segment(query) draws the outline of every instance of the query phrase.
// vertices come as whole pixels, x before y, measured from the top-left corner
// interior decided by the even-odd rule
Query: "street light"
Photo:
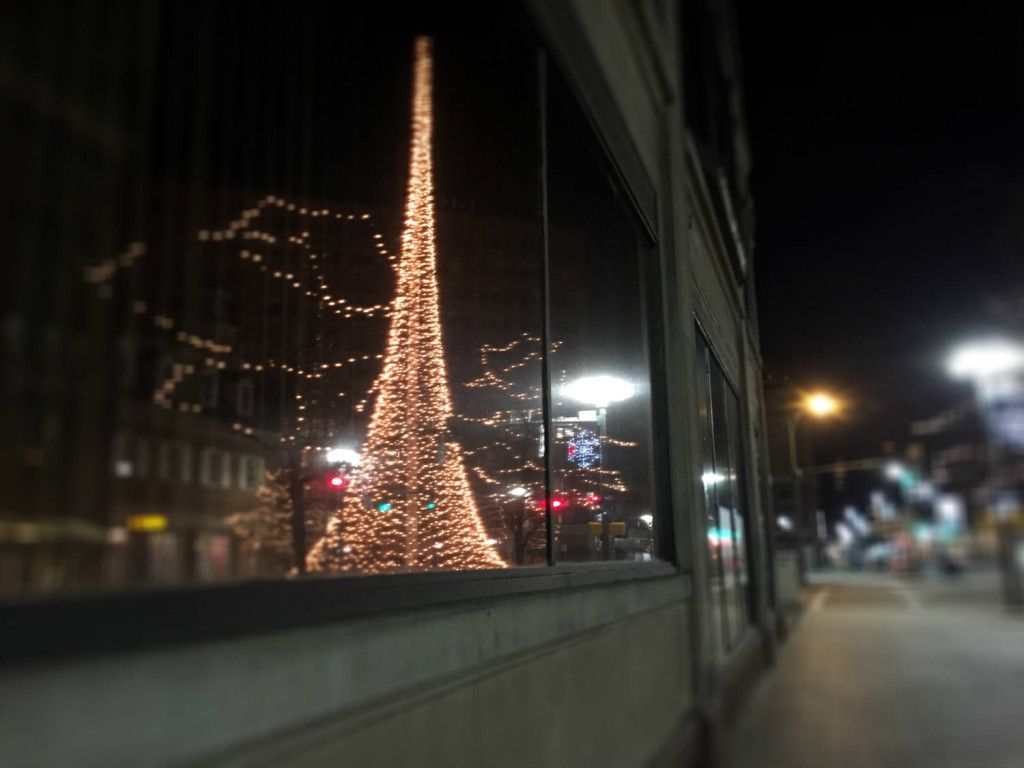
[[[799,465],[796,446],[796,430],[799,422],[805,414],[818,418],[824,418],[837,413],[840,409],[838,400],[829,394],[819,391],[805,396],[787,420],[787,425],[790,461],[793,480],[795,518],[798,522],[798,547],[803,550],[803,541],[807,535],[807,525],[803,509],[802,488],[802,470]],[[804,557],[802,551],[798,561],[803,576],[805,574]]]
[[[819,417],[830,415],[838,411],[838,403],[834,398],[824,393],[819,392],[808,396],[804,402],[805,409],[810,413]]]
[[[968,379],[977,384],[997,376],[1024,368],[1024,348],[1017,344],[1003,339],[995,339],[987,341],[974,343],[959,347],[950,357],[948,363],[949,374],[958,379]]]
[[[1000,459],[1006,459],[1007,450],[1024,448],[1024,356],[1024,347],[1013,341],[995,338],[963,345],[951,354],[947,364],[950,375],[957,379],[969,381],[973,386],[979,412],[986,431],[991,477],[996,485],[1006,484],[1004,488],[991,489],[1012,496],[1016,495],[1009,466],[1000,467]]]
[[[988,448],[986,455],[989,466],[987,487],[989,507],[998,524],[1000,547],[1000,565],[1003,575],[1004,598],[1011,605],[1024,605],[1024,568],[1017,564],[1024,561],[1024,543],[1011,525],[1011,510],[1020,516],[1021,484],[1014,479],[1015,468],[1011,463],[1010,452],[1024,449],[1024,349],[1019,342],[995,338],[964,345],[953,352],[948,361],[948,371],[954,378],[971,381],[985,429]]]
[[[331,449],[326,455],[326,460],[331,464],[342,463],[354,466],[359,463],[359,453],[352,448],[342,447]]]
[[[623,379],[607,375],[598,375],[578,379],[562,387],[562,394],[569,399],[599,408],[606,408],[612,403],[627,399],[636,393],[633,384]]]

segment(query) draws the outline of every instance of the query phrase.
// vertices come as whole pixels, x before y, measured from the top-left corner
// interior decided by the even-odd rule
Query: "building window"
[[[739,399],[706,341],[698,330],[695,361],[699,411],[699,426],[703,455],[701,481],[704,491],[706,548],[708,560],[711,615],[721,652],[728,653],[744,634],[751,620],[751,604],[747,508],[743,493]]]
[[[605,158],[566,84],[553,75],[549,84],[549,182],[551,333],[556,348],[549,363],[557,373],[552,382],[554,437],[552,456],[555,496],[551,503],[559,560],[644,560],[654,553],[655,504],[652,471],[651,389],[642,264],[645,249],[632,214],[607,167]]]
[[[212,489],[228,489],[231,485],[230,454],[220,449],[211,447],[203,449],[201,457],[200,482],[206,487]]]
[[[253,412],[254,394],[254,384],[251,378],[245,377],[238,385],[236,395],[236,409],[239,415],[246,416],[251,416]]]
[[[158,475],[161,480],[172,482],[189,483],[192,479],[192,449],[189,444],[179,441],[162,441],[160,445],[159,454]]]
[[[113,476],[120,478],[148,478],[150,467],[150,441],[131,432],[120,432],[115,435],[113,453]]]
[[[125,434],[114,447],[114,476],[148,477],[151,441],[164,440],[152,458],[157,479],[202,485],[170,494],[164,511],[158,488],[116,499],[134,517],[163,515],[169,530],[132,530],[156,538],[131,556],[183,564],[173,578],[196,578],[194,537],[230,530],[245,545],[237,566],[224,567],[220,539],[203,539],[202,579],[223,579],[240,572],[282,576],[306,570],[333,574],[495,569],[563,562],[656,559],[662,497],[655,493],[652,388],[645,259],[652,244],[640,238],[629,199],[570,89],[518,24],[493,24],[494,9],[432,9],[414,23],[390,10],[313,1],[239,14],[232,4],[163,1],[92,32],[91,49],[108,51],[121,65],[110,71],[105,58],[85,62],[71,99],[89,124],[110,125],[126,155],[100,157],[68,133],[56,112],[25,102],[54,144],[44,167],[26,167],[37,152],[13,152],[15,165],[37,181],[26,251],[14,253],[26,291],[12,311],[25,320],[24,345],[43,333],[75,341],[73,351],[35,356],[18,380],[26,392],[48,392],[55,441],[81,447],[100,413]],[[111,552],[93,544],[67,553],[70,585],[106,572]],[[84,471],[74,471],[68,495],[97,501],[82,512],[91,528],[107,528],[112,516]],[[11,498],[0,518],[24,507],[65,514],[46,494],[37,499]],[[28,297],[61,294],[61,312],[45,318]],[[109,339],[131,331],[133,353],[111,351]],[[118,365],[138,366],[139,375],[118,388]],[[31,88],[63,94],[65,83],[40,78]],[[143,21],[156,38],[143,55],[137,46]],[[86,467],[85,449],[69,447],[68,464]],[[18,60],[11,71],[63,72]],[[0,402],[0,409],[16,409],[28,395]],[[551,403],[545,403],[545,363],[550,370]],[[454,34],[476,19],[478,35]],[[133,560],[131,574],[157,572]],[[16,494],[39,493],[28,482]]]
[[[200,400],[203,406],[210,408],[214,408],[218,405],[219,399],[220,380],[218,374],[215,370],[204,372],[201,378],[201,385]]]
[[[242,490],[256,492],[263,484],[265,480],[265,462],[263,458],[258,456],[245,455],[239,457],[239,474],[238,487]]]

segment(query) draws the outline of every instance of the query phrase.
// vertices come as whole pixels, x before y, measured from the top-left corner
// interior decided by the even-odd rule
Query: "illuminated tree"
[[[317,545],[317,557],[328,569],[369,573],[392,570],[504,568],[485,533],[464,467],[461,447],[451,438],[449,424],[453,416],[442,343],[437,280],[432,158],[432,56],[430,39],[417,38],[415,48],[410,175],[396,295],[378,392],[359,463],[341,510],[329,523],[325,543]]]
[[[256,493],[258,506],[251,510],[230,515],[225,518],[225,523],[232,528],[244,546],[255,554],[260,564],[260,571],[266,566],[273,573],[286,573],[291,570],[294,559],[292,518],[293,510],[289,481],[286,469],[275,473],[266,472],[266,480]]]

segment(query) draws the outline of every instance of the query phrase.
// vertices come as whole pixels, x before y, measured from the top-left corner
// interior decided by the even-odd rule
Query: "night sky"
[[[960,339],[1008,327],[989,309],[993,300],[1015,291],[1024,305],[1024,3],[964,5],[953,16],[924,4],[862,6],[792,6],[741,0],[738,7],[748,118],[754,162],[753,187],[757,224],[755,257],[763,353],[767,371],[807,387],[824,386],[845,395],[852,404],[842,423],[814,427],[819,462],[879,455],[881,440],[905,436],[909,419],[927,416],[970,396],[969,388],[948,381],[943,365],[950,348]]]

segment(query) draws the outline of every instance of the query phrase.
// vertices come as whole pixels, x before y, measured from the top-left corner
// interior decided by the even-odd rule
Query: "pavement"
[[[996,573],[967,573],[955,579],[887,576],[872,574],[816,574],[803,597],[805,611],[781,647],[776,666],[765,676],[724,737],[722,768],[1011,768],[1024,768],[1024,613],[1012,613],[1003,607]]]

